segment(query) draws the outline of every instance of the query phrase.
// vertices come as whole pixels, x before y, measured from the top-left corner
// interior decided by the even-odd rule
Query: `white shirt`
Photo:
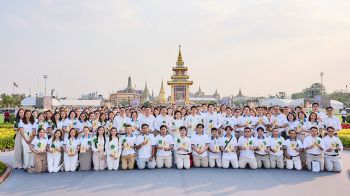
[[[137,139],[135,135],[127,136],[129,135],[125,135],[121,138],[122,144],[122,145],[124,148],[122,151],[122,156],[130,155],[131,154],[135,154],[135,150],[134,150],[136,143],[136,139]]]
[[[260,150],[255,152],[257,153],[256,154],[262,155],[266,155],[268,154],[265,150],[272,145],[270,145],[270,139],[267,137],[258,138],[258,137],[259,136],[255,137],[256,143]]]
[[[46,152],[46,148],[48,143],[48,139],[45,137],[42,138],[34,137],[33,142],[32,140],[31,145],[33,145],[34,149],[41,152]]]
[[[209,158],[218,159],[222,157],[222,152],[220,150],[220,140],[221,140],[220,138],[216,138],[210,137],[209,150],[210,148],[209,157]]]
[[[182,119],[174,119],[171,124],[170,131],[170,132],[174,139],[177,138],[181,137],[180,136],[179,129],[181,126],[185,126],[185,121]]]
[[[301,141],[297,139],[292,141],[291,139],[287,139],[285,142],[285,145],[287,150],[287,154],[290,156],[294,157],[299,155],[299,151],[298,153],[297,149],[302,149],[303,147],[303,145]]]
[[[109,138],[105,138],[107,139],[106,144],[106,148],[105,146],[106,152],[106,153],[109,157],[109,155],[114,155],[118,157],[119,157],[122,150],[122,142],[118,139],[120,138],[116,137],[114,139],[113,137],[111,141],[109,141]]]
[[[55,140],[53,143],[52,139],[53,141],[53,138],[50,138],[48,141],[47,145],[49,145],[49,148],[52,149],[59,149],[63,147],[63,142],[64,144],[63,140],[58,140],[60,141]],[[57,150],[55,150],[54,153],[60,153],[62,152],[57,152]]]
[[[73,154],[77,152],[78,149],[77,148],[80,144],[80,142],[78,138],[69,138],[71,139],[66,138],[64,142],[65,148],[68,152]]]
[[[310,147],[313,145],[318,143],[323,149],[325,149],[322,139],[318,137],[312,137],[311,135],[309,136],[304,139],[303,147],[305,148]],[[309,154],[316,155],[320,155],[323,151],[316,146],[311,149],[306,150],[306,153]]]
[[[120,116],[116,116],[114,119],[113,126],[117,128],[118,132],[119,133],[124,134],[125,132],[125,128],[128,123],[129,123],[130,119],[128,117],[124,116],[125,117],[118,115]]]
[[[325,125],[325,129],[326,128],[330,126],[334,127],[336,131],[340,131],[342,129],[341,126],[340,119],[339,121],[338,117],[334,116],[331,117],[327,116],[323,119],[323,124]]]
[[[204,149],[206,145],[210,143],[210,141],[209,137],[205,134],[199,135],[197,133],[192,135],[191,140],[192,145],[196,146],[198,148],[196,149],[202,150]],[[192,154],[195,155],[202,157],[204,157],[208,156],[208,152],[206,151],[201,154],[196,153],[198,152],[193,151]]]
[[[246,127],[250,127],[251,128],[253,124],[254,120],[254,117],[249,115],[243,115],[238,118],[238,123],[240,126],[244,126],[242,127],[237,129],[237,131],[244,131],[245,126]]]
[[[170,128],[172,121],[171,116],[170,118],[167,114],[166,116],[158,115],[155,120],[154,122],[154,126],[155,130],[159,130],[158,131],[160,130],[160,126],[164,125],[168,127],[166,128]]]
[[[183,139],[180,135],[179,137],[175,139],[174,144],[174,148],[177,153],[180,154],[184,155],[185,154],[189,154],[191,151],[191,140],[190,138],[185,136]],[[186,151],[182,150],[178,150],[180,147],[186,149]]]
[[[140,120],[138,119],[134,120],[131,118],[129,118],[129,120],[128,124],[129,124],[136,129],[133,131],[133,133],[136,137],[137,136],[141,133],[139,131],[141,127],[140,122]]]
[[[83,153],[89,150],[91,150],[91,147],[93,143],[93,137],[90,135],[86,136],[84,135],[79,138],[80,144],[81,145],[80,148],[80,152]]]
[[[24,124],[21,120],[18,126],[18,128],[22,128],[23,129],[24,137],[26,137],[27,141],[29,139],[31,134],[33,133],[34,129],[34,125],[29,122],[26,124]]]
[[[199,124],[203,124],[203,120],[202,116],[196,114],[194,115],[191,114],[185,117],[185,119],[186,125],[188,129],[188,134],[186,135],[191,136],[195,133],[196,126]]]
[[[106,149],[105,143],[106,143],[105,139],[106,140],[109,138],[105,138],[102,136],[103,137],[98,137],[94,136],[92,146],[92,151],[95,152],[104,152],[105,154],[105,147]]]
[[[269,120],[266,116],[262,115],[264,116],[258,116],[254,117],[253,123],[256,125],[255,131],[258,129],[256,128],[262,127],[264,130],[265,133],[267,130],[264,124],[269,124]]]
[[[203,119],[205,132],[209,137],[211,134],[211,129],[214,128],[219,128],[219,115],[218,117],[217,113],[213,112],[214,113],[207,113]]]
[[[223,126],[224,129],[226,126],[231,126],[233,129],[236,125],[237,127],[238,121],[239,120],[235,117],[231,115],[231,116],[226,115],[221,118],[221,121],[220,125]]]
[[[140,135],[138,136],[136,141],[136,145],[140,145],[141,144],[145,141],[147,141],[147,144],[142,146],[138,151],[138,158],[146,159],[150,159],[148,158],[152,157],[152,149],[156,144],[155,139],[153,134],[148,134],[146,135]]]
[[[275,150],[277,152],[274,152],[270,151],[270,155],[282,156],[283,154],[282,146],[285,146],[285,141],[283,137],[279,137],[277,138],[271,137],[269,143],[270,141],[270,145],[271,149]]]
[[[225,136],[221,138],[220,143],[220,147],[225,148],[223,149],[229,151],[227,152],[223,152],[222,154],[222,158],[225,159],[231,160],[232,159],[237,158],[237,156],[236,152],[233,152],[237,146],[237,141],[235,137],[235,136],[230,135],[232,136],[229,138],[225,137]]]
[[[144,115],[143,114],[140,118],[139,116],[140,126],[142,126],[142,124],[147,124],[149,127],[150,132],[153,133],[154,129],[154,125],[155,117],[153,115],[149,115],[148,117]]]
[[[161,147],[164,149],[157,149],[157,156],[171,156],[172,154],[172,152],[170,151],[165,151],[164,148],[168,148],[175,144],[174,143],[173,139],[171,135],[167,135],[163,136],[162,135],[158,135],[155,137],[156,145],[157,147]]]
[[[241,147],[247,147],[245,148],[253,147],[257,147],[257,144],[255,138],[253,137],[246,138],[245,136],[241,136],[238,141],[238,146]],[[241,157],[250,158],[255,158],[254,154],[254,150],[247,149],[245,150],[240,150],[240,155]]]
[[[285,124],[287,124],[287,120],[284,114],[280,114],[276,116],[274,115],[271,116],[270,123],[273,126],[281,126]],[[282,132],[284,131],[284,128],[280,128],[278,129],[280,134]]]
[[[339,152],[337,153],[336,154],[335,150],[338,146],[340,149],[339,151],[343,151],[343,145],[341,141],[338,137],[332,136],[334,137],[332,137],[327,136],[322,139],[324,144],[325,149],[324,152],[325,155],[335,155],[339,154]],[[331,152],[327,152],[328,148],[329,150],[331,147],[332,151]]]

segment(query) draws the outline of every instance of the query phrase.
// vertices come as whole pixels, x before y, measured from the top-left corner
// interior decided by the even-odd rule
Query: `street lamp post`
[[[43,75],[43,77],[45,81],[45,87],[44,96],[46,96],[47,86],[46,85],[46,81],[48,77],[48,75]]]
[[[321,94],[323,94],[323,80],[324,72],[320,72],[321,82]]]

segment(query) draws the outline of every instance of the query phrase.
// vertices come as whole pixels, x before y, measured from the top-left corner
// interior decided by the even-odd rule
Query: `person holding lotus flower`
[[[246,127],[251,128],[252,128],[252,123],[254,119],[255,118],[250,115],[251,108],[248,106],[244,106],[243,109],[243,113],[238,119],[238,123],[237,128],[238,126],[238,132],[236,132],[236,138],[240,138],[240,137],[245,135],[244,131]]]
[[[118,115],[114,118],[113,127],[116,127],[118,131],[118,134],[121,135],[125,135],[126,133],[126,126],[127,126],[129,121],[130,121],[129,117],[126,116],[126,109],[123,107],[121,107],[120,110],[120,114]]]
[[[44,129],[45,128],[39,128],[36,136],[31,143],[30,149],[34,154],[34,169],[31,168],[29,169],[28,170],[29,173],[39,173],[46,172],[47,170],[47,158],[46,153],[48,141],[46,137],[45,138],[46,133]]]
[[[209,104],[208,107],[208,114],[207,112],[203,119],[205,134],[208,136],[212,135],[211,134],[211,129],[214,128],[220,129],[219,128],[219,122],[220,120],[218,114],[213,110],[215,109],[213,104]],[[219,137],[221,135],[220,131],[219,133]]]
[[[71,172],[75,171],[78,165],[78,154],[80,143],[79,139],[78,138],[78,133],[76,129],[75,128],[71,128],[69,132],[68,137],[65,139],[63,147],[64,151],[64,167],[66,172],[73,171]]]
[[[84,171],[91,170],[92,166],[92,151],[93,137],[89,134],[90,132],[89,128],[86,125],[83,129],[83,135],[79,138],[80,146],[79,161],[80,165],[79,169],[80,171]],[[80,114],[83,115],[84,113]]]
[[[107,164],[108,170],[118,170],[119,166],[120,154],[122,147],[122,143],[119,138],[117,133],[117,129],[116,128],[112,128],[110,131],[109,139],[107,142],[106,148],[107,158]]]
[[[277,168],[282,169],[284,168],[284,160],[283,151],[285,148],[285,141],[283,137],[279,136],[279,132],[278,128],[273,128],[272,131],[272,135],[269,142],[270,144],[270,164],[271,168],[276,168],[277,165]]]
[[[258,150],[257,144],[255,138],[251,136],[251,128],[247,127],[245,128],[244,129],[244,136],[241,136],[238,141],[238,145],[240,152],[239,164],[240,168],[244,169],[247,165],[252,169],[257,169],[257,163],[256,159],[254,155],[254,152],[257,148]]]
[[[154,134],[155,134],[156,137],[159,133],[160,129],[160,127],[163,125],[170,128],[170,126],[171,128],[172,118],[167,115],[167,108],[164,106],[162,106],[160,112],[161,113],[157,116],[156,117],[154,123],[155,130],[156,130]]]
[[[147,168],[152,169],[154,169],[156,165],[155,157],[156,151],[155,147],[156,145],[155,138],[154,140],[154,135],[149,133],[149,125],[147,124],[142,124],[141,129],[141,135],[137,138],[136,143],[136,150],[138,151],[138,155],[137,162],[138,169],[144,169],[147,164]]]
[[[48,142],[47,149],[48,153],[47,154],[48,172],[50,173],[55,172],[55,173],[59,171],[60,170],[62,165],[60,165],[62,154],[63,148],[62,150],[63,144],[63,135],[61,130],[59,129],[57,129],[54,133],[52,137],[50,138]]]
[[[131,118],[129,118],[129,120],[128,125],[129,123],[132,127],[132,131],[133,135],[137,136],[136,137],[140,135],[140,122],[139,120],[137,111],[132,111],[131,114]]]
[[[202,167],[207,168],[208,166],[208,152],[210,140],[208,136],[207,135],[203,133],[204,129],[204,125],[202,124],[197,124],[196,130],[197,132],[196,133],[192,135],[191,139],[192,151],[193,157],[193,161],[194,167]]]
[[[187,134],[190,138],[194,133],[195,135],[195,130],[197,125],[201,123],[203,123],[203,119],[201,115],[197,114],[198,111],[197,110],[196,106],[192,106],[190,110],[191,114],[187,115],[185,118],[185,120],[188,132]]]
[[[234,129],[230,126],[226,126],[225,129],[225,131],[226,135],[221,138],[220,146],[220,150],[223,152],[222,155],[222,167],[226,169],[227,168],[229,168],[231,162],[231,166],[236,169],[239,168],[238,160],[237,155],[237,141],[235,137],[231,134],[233,130]]]
[[[285,147],[284,152],[286,159],[286,168],[290,170],[291,170],[294,168],[297,170],[301,170],[302,168],[301,160],[299,155],[303,150],[303,146],[301,141],[297,139],[297,134],[295,130],[290,130],[289,133],[290,138],[285,141],[286,149]]]
[[[163,168],[164,166],[167,168],[171,168],[172,166],[172,151],[174,146],[174,142],[172,136],[168,134],[167,126],[165,125],[161,125],[160,128],[160,134],[155,137],[157,153],[156,154],[156,158],[157,168]]]
[[[223,167],[222,166],[222,153],[220,149],[220,145],[221,141],[218,135],[218,131],[216,128],[212,128],[211,133],[210,141],[209,146],[209,150],[208,148],[209,154],[209,166],[210,168],[214,168],[216,166],[219,168]]]
[[[68,115],[68,119],[66,120],[64,125],[63,126],[65,127],[66,133],[64,137],[66,140],[69,134],[68,133],[68,131],[69,131],[73,128],[75,128],[78,132],[77,127],[78,123],[77,125],[78,120],[76,118],[76,114],[74,110],[71,110]]]
[[[189,169],[190,169],[190,160],[191,144],[191,140],[188,136],[187,138],[187,129],[185,126],[181,126],[179,129],[179,137],[177,137],[174,145],[174,149],[176,154],[176,164],[178,169],[184,169],[182,168]]]
[[[310,170],[312,169],[311,164],[312,161],[318,161],[320,164],[320,168],[322,172],[324,169],[324,162],[322,154],[325,149],[325,147],[323,141],[319,136],[318,138],[318,128],[316,127],[311,127],[310,131],[311,133],[311,135],[305,138],[304,141],[303,146],[306,151],[306,161],[308,169]]]
[[[181,111],[177,110],[174,113],[174,118],[170,127],[172,137],[175,139],[175,138],[179,138],[180,136],[180,127],[185,126],[185,121],[183,120]]]
[[[137,137],[132,134],[132,126],[127,124],[125,127],[126,134],[122,137],[121,136],[122,144],[122,150],[121,154],[122,166],[122,170],[126,170],[128,169],[130,170],[134,168],[135,160],[135,156],[136,152],[135,149],[136,141]]]
[[[35,136],[34,121],[35,121],[30,110],[25,110],[24,115],[22,119],[18,125],[19,132],[20,132],[22,137],[23,157],[23,167],[24,169],[28,169],[33,166],[33,154],[31,150],[30,149],[30,145]]]
[[[269,139],[270,137],[264,135],[264,128],[262,127],[258,127],[257,130],[257,135],[255,139],[257,143],[258,148],[255,152],[256,162],[257,160],[257,166],[259,169],[263,167],[267,169],[268,169],[271,167],[269,155],[270,147],[270,141]]]
[[[93,161],[94,169],[95,171],[104,170],[106,167],[106,144],[105,131],[103,126],[101,126],[97,128],[96,136],[93,139],[92,149],[93,153],[92,159]]]
[[[327,127],[327,136],[323,138],[323,140],[325,148],[325,153],[324,151],[325,159],[324,157],[325,162],[325,166],[326,170],[331,172],[333,171],[337,172],[341,172],[342,170],[342,163],[341,159],[339,155],[340,152],[343,151],[343,145],[341,141],[338,137],[334,136],[335,131],[335,127]]]

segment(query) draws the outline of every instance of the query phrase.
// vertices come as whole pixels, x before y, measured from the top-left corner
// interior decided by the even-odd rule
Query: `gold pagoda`
[[[159,103],[161,104],[165,104],[167,101],[165,92],[163,82],[163,77],[162,79],[161,86],[158,98]]]
[[[189,75],[187,75],[188,67],[185,67],[184,64],[182,57],[181,50],[181,46],[179,46],[178,58],[176,64],[176,66],[172,68],[173,72],[173,75],[171,76],[171,80],[166,83],[171,86],[171,91],[170,102],[171,104],[182,105],[187,105],[190,103],[189,96],[189,86],[193,84],[193,83],[194,82],[189,80]]]

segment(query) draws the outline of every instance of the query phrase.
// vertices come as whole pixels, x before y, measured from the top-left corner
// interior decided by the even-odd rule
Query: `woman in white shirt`
[[[57,129],[54,133],[53,135],[48,142],[47,148],[48,154],[47,152],[47,157],[48,169],[49,173],[53,172],[57,172],[61,169],[61,165],[60,164],[62,155],[63,147],[62,131],[59,129]]]
[[[174,142],[172,136],[168,134],[167,126],[163,125],[161,125],[160,128],[160,134],[155,137],[156,145],[157,152],[156,157],[157,168],[163,168],[164,166],[167,168],[171,168],[172,166],[172,151],[174,144]]]
[[[179,128],[179,132],[180,134],[178,138],[176,138],[176,141],[174,145],[174,149],[176,153],[176,164],[178,169],[184,169],[182,168],[189,169],[190,169],[190,158],[191,146],[191,142],[190,138],[187,137],[187,129],[184,125]]]
[[[317,119],[319,119],[317,113],[313,112],[311,113],[310,114],[308,120],[308,130],[312,127],[316,127],[320,130],[319,131],[320,136],[324,136],[325,135],[324,132],[324,128],[325,128],[323,123],[321,123],[323,122]],[[307,134],[306,136],[308,136]]]
[[[93,153],[93,160],[94,170],[96,171],[100,170],[104,170],[106,166],[106,139],[104,134],[105,132],[104,127],[101,126],[97,128],[96,136],[93,139],[92,149]]]
[[[64,165],[65,171],[69,172],[70,171],[75,171],[77,167],[78,163],[77,164],[78,158],[78,154],[80,143],[79,139],[78,138],[78,133],[76,129],[75,128],[71,128],[69,132],[68,137],[65,139],[63,147],[64,149]]]
[[[286,128],[286,129],[285,133],[287,137],[285,137],[285,139],[289,137],[289,131],[291,130],[295,130],[298,125],[298,122],[296,121],[296,117],[294,113],[288,113],[287,117],[287,121],[288,125]]]
[[[229,168],[231,162],[231,166],[236,169],[239,168],[238,160],[237,155],[237,141],[234,135],[233,137],[231,133],[232,133],[233,129],[231,126],[227,126],[226,128],[225,126],[225,131],[226,135],[221,138],[220,149],[223,153],[222,154],[222,167],[225,168]]]
[[[24,160],[23,168],[25,169],[29,169],[32,165],[33,167],[33,154],[31,150],[30,149],[30,145],[35,136],[34,122],[34,118],[30,110],[26,110],[24,113],[24,117],[21,121],[18,126],[20,132],[22,136],[23,156],[23,162]]]
[[[303,149],[302,142],[296,138],[297,136],[297,134],[295,130],[290,130],[289,132],[290,138],[285,141],[285,143],[286,147],[284,151],[286,159],[286,168],[290,170],[294,168],[297,170],[301,170],[302,168],[301,160],[299,154],[299,153],[303,151]]]
[[[122,144],[117,134],[117,130],[116,128],[112,128],[110,131],[109,139],[107,142],[106,148],[107,156],[107,162],[108,170],[118,170],[119,166],[120,154],[122,146],[121,146]]]
[[[91,170],[92,166],[91,162],[92,158],[92,142],[93,138],[89,133],[90,131],[88,127],[86,125],[83,129],[83,135],[79,138],[80,144],[79,162],[80,164],[79,170],[82,171],[84,171]]]
[[[136,136],[136,137],[140,135],[140,122],[138,117],[138,113],[136,111],[132,111],[134,112],[131,112],[131,118],[127,119],[130,121],[128,122],[132,127],[132,134]]]
[[[28,172],[31,173],[33,172],[38,173],[46,172],[47,164],[47,157],[46,153],[48,141],[44,134],[46,134],[44,128],[39,128],[38,131],[37,135],[33,140],[31,143],[30,149],[34,154],[34,170],[29,169]]]
[[[180,133],[179,132],[180,127],[185,126],[185,122],[182,117],[182,113],[178,110],[177,109],[174,113],[174,118],[171,124],[170,129],[172,137],[175,139],[180,137]]]

